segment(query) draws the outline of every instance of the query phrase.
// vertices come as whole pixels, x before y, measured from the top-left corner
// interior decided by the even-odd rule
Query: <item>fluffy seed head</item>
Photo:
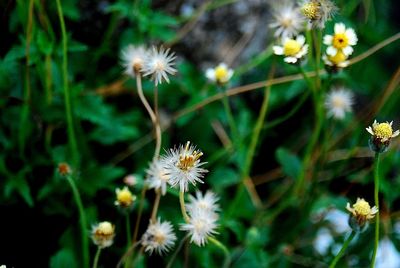
[[[109,222],[108,221],[104,221],[104,222],[97,223],[99,224],[93,226],[92,229],[91,236],[94,244],[101,248],[109,247],[113,244],[113,240],[115,235],[115,226]]]
[[[146,231],[143,235],[140,241],[145,250],[145,252],[149,252],[150,256],[154,252],[160,255],[164,253],[169,251],[174,244],[176,239],[176,237],[173,231],[173,228],[171,223],[167,221],[161,222],[159,217],[156,222],[150,223]]]
[[[175,61],[176,57],[174,53],[170,53],[170,49],[164,49],[162,46],[158,49],[154,46],[149,53],[144,63],[143,70],[144,76],[151,75],[151,79],[154,80],[156,86],[164,80],[169,84],[168,74],[173,75],[178,71],[173,67],[175,64],[174,59]]]

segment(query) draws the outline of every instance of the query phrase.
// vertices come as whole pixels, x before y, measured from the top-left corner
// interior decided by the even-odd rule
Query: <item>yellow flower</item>
[[[228,68],[228,66],[224,63],[220,63],[219,65],[214,68],[210,68],[206,70],[206,77],[210,80],[219,84],[224,84],[228,82],[231,78],[232,77],[234,72],[233,70]]]
[[[357,200],[355,204],[351,207],[349,203],[347,203],[346,209],[350,212],[351,212],[353,216],[356,220],[359,226],[363,226],[367,221],[373,218],[378,211],[378,208],[375,206],[371,208],[368,202],[366,201],[362,198],[357,198]]]
[[[115,235],[115,226],[109,222],[108,221],[104,221],[92,227],[91,238],[92,236],[93,243],[101,248],[103,248],[111,246],[113,242],[113,239]]]
[[[305,42],[305,37],[301,35],[300,35],[295,38],[291,39],[292,38],[283,38],[282,42],[282,46],[273,46],[273,50],[275,55],[281,55],[285,56],[284,61],[288,63],[295,63],[308,53],[308,46]]]
[[[328,55],[323,55],[323,59],[326,65],[331,66],[334,68],[338,69],[339,68],[344,68],[348,66],[349,65],[348,56],[347,56],[340,50],[338,50],[336,54],[334,56]]]
[[[117,188],[115,191],[116,193],[116,198],[115,205],[119,206],[124,208],[131,207],[133,203],[136,199],[136,195],[135,197],[129,190],[126,186],[122,189]]]
[[[380,142],[382,143],[389,142],[391,138],[393,138],[399,135],[400,131],[398,130],[397,129],[394,133],[392,127],[392,122],[379,123],[375,120],[373,124],[367,128],[366,129],[372,136]]]

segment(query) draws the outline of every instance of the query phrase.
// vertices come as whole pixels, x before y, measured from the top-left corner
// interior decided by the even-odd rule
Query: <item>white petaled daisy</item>
[[[285,37],[291,38],[296,35],[304,29],[305,25],[305,20],[300,11],[299,7],[292,1],[288,0],[284,1],[275,1],[272,7],[273,9],[272,14],[274,21],[269,24],[270,28],[275,29],[274,37],[287,38]]]
[[[273,46],[273,48],[274,54],[279,55],[283,55],[285,56],[284,61],[288,63],[295,63],[300,59],[307,54],[308,50],[308,46],[305,42],[305,38],[303,35],[299,35],[294,39],[287,38],[283,38],[282,45],[283,46]]]
[[[181,225],[180,230],[188,231],[191,237],[190,241],[194,243],[199,246],[204,246],[206,243],[208,238],[214,235],[219,233],[215,229],[217,228],[216,219],[213,215],[203,210],[196,210],[190,215],[189,222]]]
[[[348,56],[352,54],[353,50],[352,46],[356,45],[358,40],[354,30],[352,28],[348,28],[342,23],[336,23],[334,26],[334,35],[325,35],[323,41],[324,44],[328,46],[326,53],[330,56],[334,56],[339,52],[337,51],[342,51],[344,55]]]
[[[140,241],[145,250],[145,252],[149,252],[150,256],[154,251],[158,254],[161,255],[166,252],[168,252],[175,242],[176,238],[175,233],[174,235],[172,224],[167,221],[161,222],[159,217],[155,223],[150,223],[146,231],[143,235]]]
[[[168,182],[172,187],[179,186],[181,192],[188,191],[188,186],[189,182],[194,185],[198,182],[203,183],[202,179],[207,170],[200,167],[206,163],[202,161],[201,163],[200,158],[203,154],[201,151],[197,150],[195,146],[190,145],[190,142],[187,142],[185,146],[181,145],[180,144],[179,148],[170,149],[167,153],[162,159],[163,165],[165,169],[167,175],[170,176]]]
[[[228,82],[231,78],[232,77],[234,72],[233,70],[228,68],[228,66],[224,63],[220,63],[217,67],[213,68],[210,68],[206,70],[206,77],[210,80],[219,84],[224,84]]]
[[[334,56],[327,55],[323,55],[323,57],[322,58],[325,64],[334,68],[344,68],[348,66],[349,65],[348,56],[346,56],[343,52],[339,50]]]
[[[138,74],[142,72],[142,69],[147,58],[148,51],[142,46],[137,46],[129,45],[129,46],[122,50],[121,55],[122,64],[124,68],[125,68],[124,73],[133,77]]]
[[[166,195],[167,185],[168,181],[170,177],[170,175],[166,174],[166,170],[165,170],[163,162],[160,160],[156,160],[151,163],[149,167],[146,171],[147,175],[146,183],[147,183],[149,188],[161,191],[162,195]]]
[[[195,197],[191,195],[189,197],[189,204],[186,205],[187,210],[191,215],[196,213],[197,210],[202,210],[207,213],[207,212],[211,214],[209,215],[213,217],[218,217],[217,213],[215,212],[219,210],[219,205],[217,204],[218,198],[213,192],[209,191],[208,191],[203,195],[200,191],[196,191],[196,197]]]
[[[353,100],[353,94],[351,91],[344,88],[337,88],[332,90],[327,94],[325,102],[325,107],[327,108],[328,112],[328,116],[332,116],[336,119],[343,119],[345,116],[346,112],[350,112],[352,110]]]
[[[353,216],[356,220],[359,225],[362,226],[369,220],[373,219],[374,218],[376,213],[378,213],[378,208],[375,206],[371,208],[369,204],[365,199],[361,198],[357,198],[357,199],[356,203],[352,205],[352,208],[348,202],[346,208],[349,212],[351,212]]]
[[[143,69],[142,70],[145,76],[151,75],[154,81],[156,86],[164,80],[169,84],[168,74],[174,75],[177,70],[171,66],[175,65],[174,61],[176,57],[174,53],[169,53],[171,49],[165,49],[161,46],[158,50],[154,45],[152,49],[149,53],[147,58],[144,63]]]
[[[102,248],[108,247],[112,245],[115,234],[115,226],[109,222],[108,221],[104,221],[92,227],[91,236],[93,243],[99,247]]]
[[[393,121],[389,122],[379,123],[375,120],[374,119],[374,123],[366,129],[374,138],[376,140],[381,143],[385,143],[390,141],[392,138],[397,137],[400,133],[399,129],[393,132],[393,128],[392,127]]]
[[[328,0],[305,0],[301,5],[301,10],[303,14],[309,21],[312,27],[324,28],[326,21],[330,20],[337,12],[338,10],[334,3]]]

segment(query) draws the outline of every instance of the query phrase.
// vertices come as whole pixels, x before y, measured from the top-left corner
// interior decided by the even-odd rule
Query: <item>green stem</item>
[[[226,92],[226,88],[222,86],[221,87],[221,91],[223,92],[223,96],[222,101],[226,115],[227,115],[228,123],[230,128],[231,134],[233,140],[236,140],[238,136],[238,131],[235,122],[230,105],[229,104],[229,100]]]
[[[190,219],[186,211],[185,203],[184,198],[184,191],[180,191],[179,196],[180,206],[182,214],[184,219],[187,223],[190,222]]]
[[[99,247],[98,246],[94,260],[93,267],[93,268],[97,268],[100,255],[101,251],[101,248]]]
[[[132,242],[131,241],[131,232],[130,219],[130,215],[128,212],[126,215],[126,224],[127,240],[127,248],[129,248],[130,247]]]
[[[379,209],[379,175],[380,157],[380,153],[376,152],[375,155],[375,159],[374,164],[375,162],[374,175],[374,185],[375,183],[374,190],[374,194],[375,206]],[[379,241],[379,230],[380,226],[379,221],[380,217],[379,216],[379,210],[378,212],[375,217],[375,240],[373,254],[371,262],[371,266],[372,268],[375,266],[375,262]]]
[[[60,0],[56,0],[59,19],[61,27],[62,34],[63,54],[63,63],[62,67],[63,73],[63,81],[64,97],[66,113],[68,137],[74,166],[78,166],[79,162],[79,157],[77,143],[75,136],[73,121],[71,100],[70,93],[68,86],[68,73],[67,66],[68,68],[67,47],[67,37],[65,25],[62,8]]]
[[[83,257],[83,267],[89,267],[89,253],[88,236],[86,231],[87,229],[86,217],[83,206],[78,189],[74,181],[71,176],[66,176],[66,178],[70,185],[71,189],[72,190],[75,202],[78,208],[80,220],[81,237]]]
[[[218,240],[213,237],[209,237],[208,240],[223,251],[225,255],[225,258],[224,263],[222,267],[224,268],[229,267],[231,261],[230,254],[229,250],[227,249],[225,245],[224,245]]]
[[[334,268],[344,253],[350,243],[354,237],[356,233],[357,232],[353,231],[351,233],[344,243],[341,249],[334,259],[331,263],[329,267],[330,268]]]

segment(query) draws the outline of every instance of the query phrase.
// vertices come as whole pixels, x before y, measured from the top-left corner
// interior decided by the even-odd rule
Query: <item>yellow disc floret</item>
[[[179,160],[177,164],[177,167],[183,171],[187,171],[194,167],[200,158],[203,154],[202,152],[195,150],[191,151],[190,142],[187,142],[185,148],[183,152],[179,157]]]
[[[284,55],[287,56],[293,56],[297,54],[301,49],[301,45],[296,40],[290,39],[286,41],[284,45]]]
[[[363,199],[358,199],[356,203],[353,206],[354,209],[357,215],[361,216],[366,217],[371,214],[371,208],[368,202]]]
[[[319,11],[319,7],[318,3],[312,1],[312,2],[307,3],[302,6],[301,10],[304,16],[311,20],[314,20],[318,19]]]
[[[373,125],[373,130],[374,134],[377,138],[382,139],[388,140],[388,139],[392,138],[393,132],[391,125],[388,123],[381,123]]]
[[[337,65],[347,60],[347,56],[343,53],[344,52],[338,51],[335,56],[328,56],[329,61],[330,61],[335,65]]]
[[[349,44],[349,40],[345,33],[338,33],[333,36],[333,40],[332,43],[334,47],[338,49],[342,49],[348,46]]]
[[[224,66],[219,66],[215,68],[215,75],[216,81],[223,82],[227,80],[228,74],[228,69]]]
[[[122,190],[117,188],[116,191],[116,205],[119,205],[123,207],[127,207],[131,206],[135,199],[136,199],[134,195],[129,191],[129,189],[125,186]]]

